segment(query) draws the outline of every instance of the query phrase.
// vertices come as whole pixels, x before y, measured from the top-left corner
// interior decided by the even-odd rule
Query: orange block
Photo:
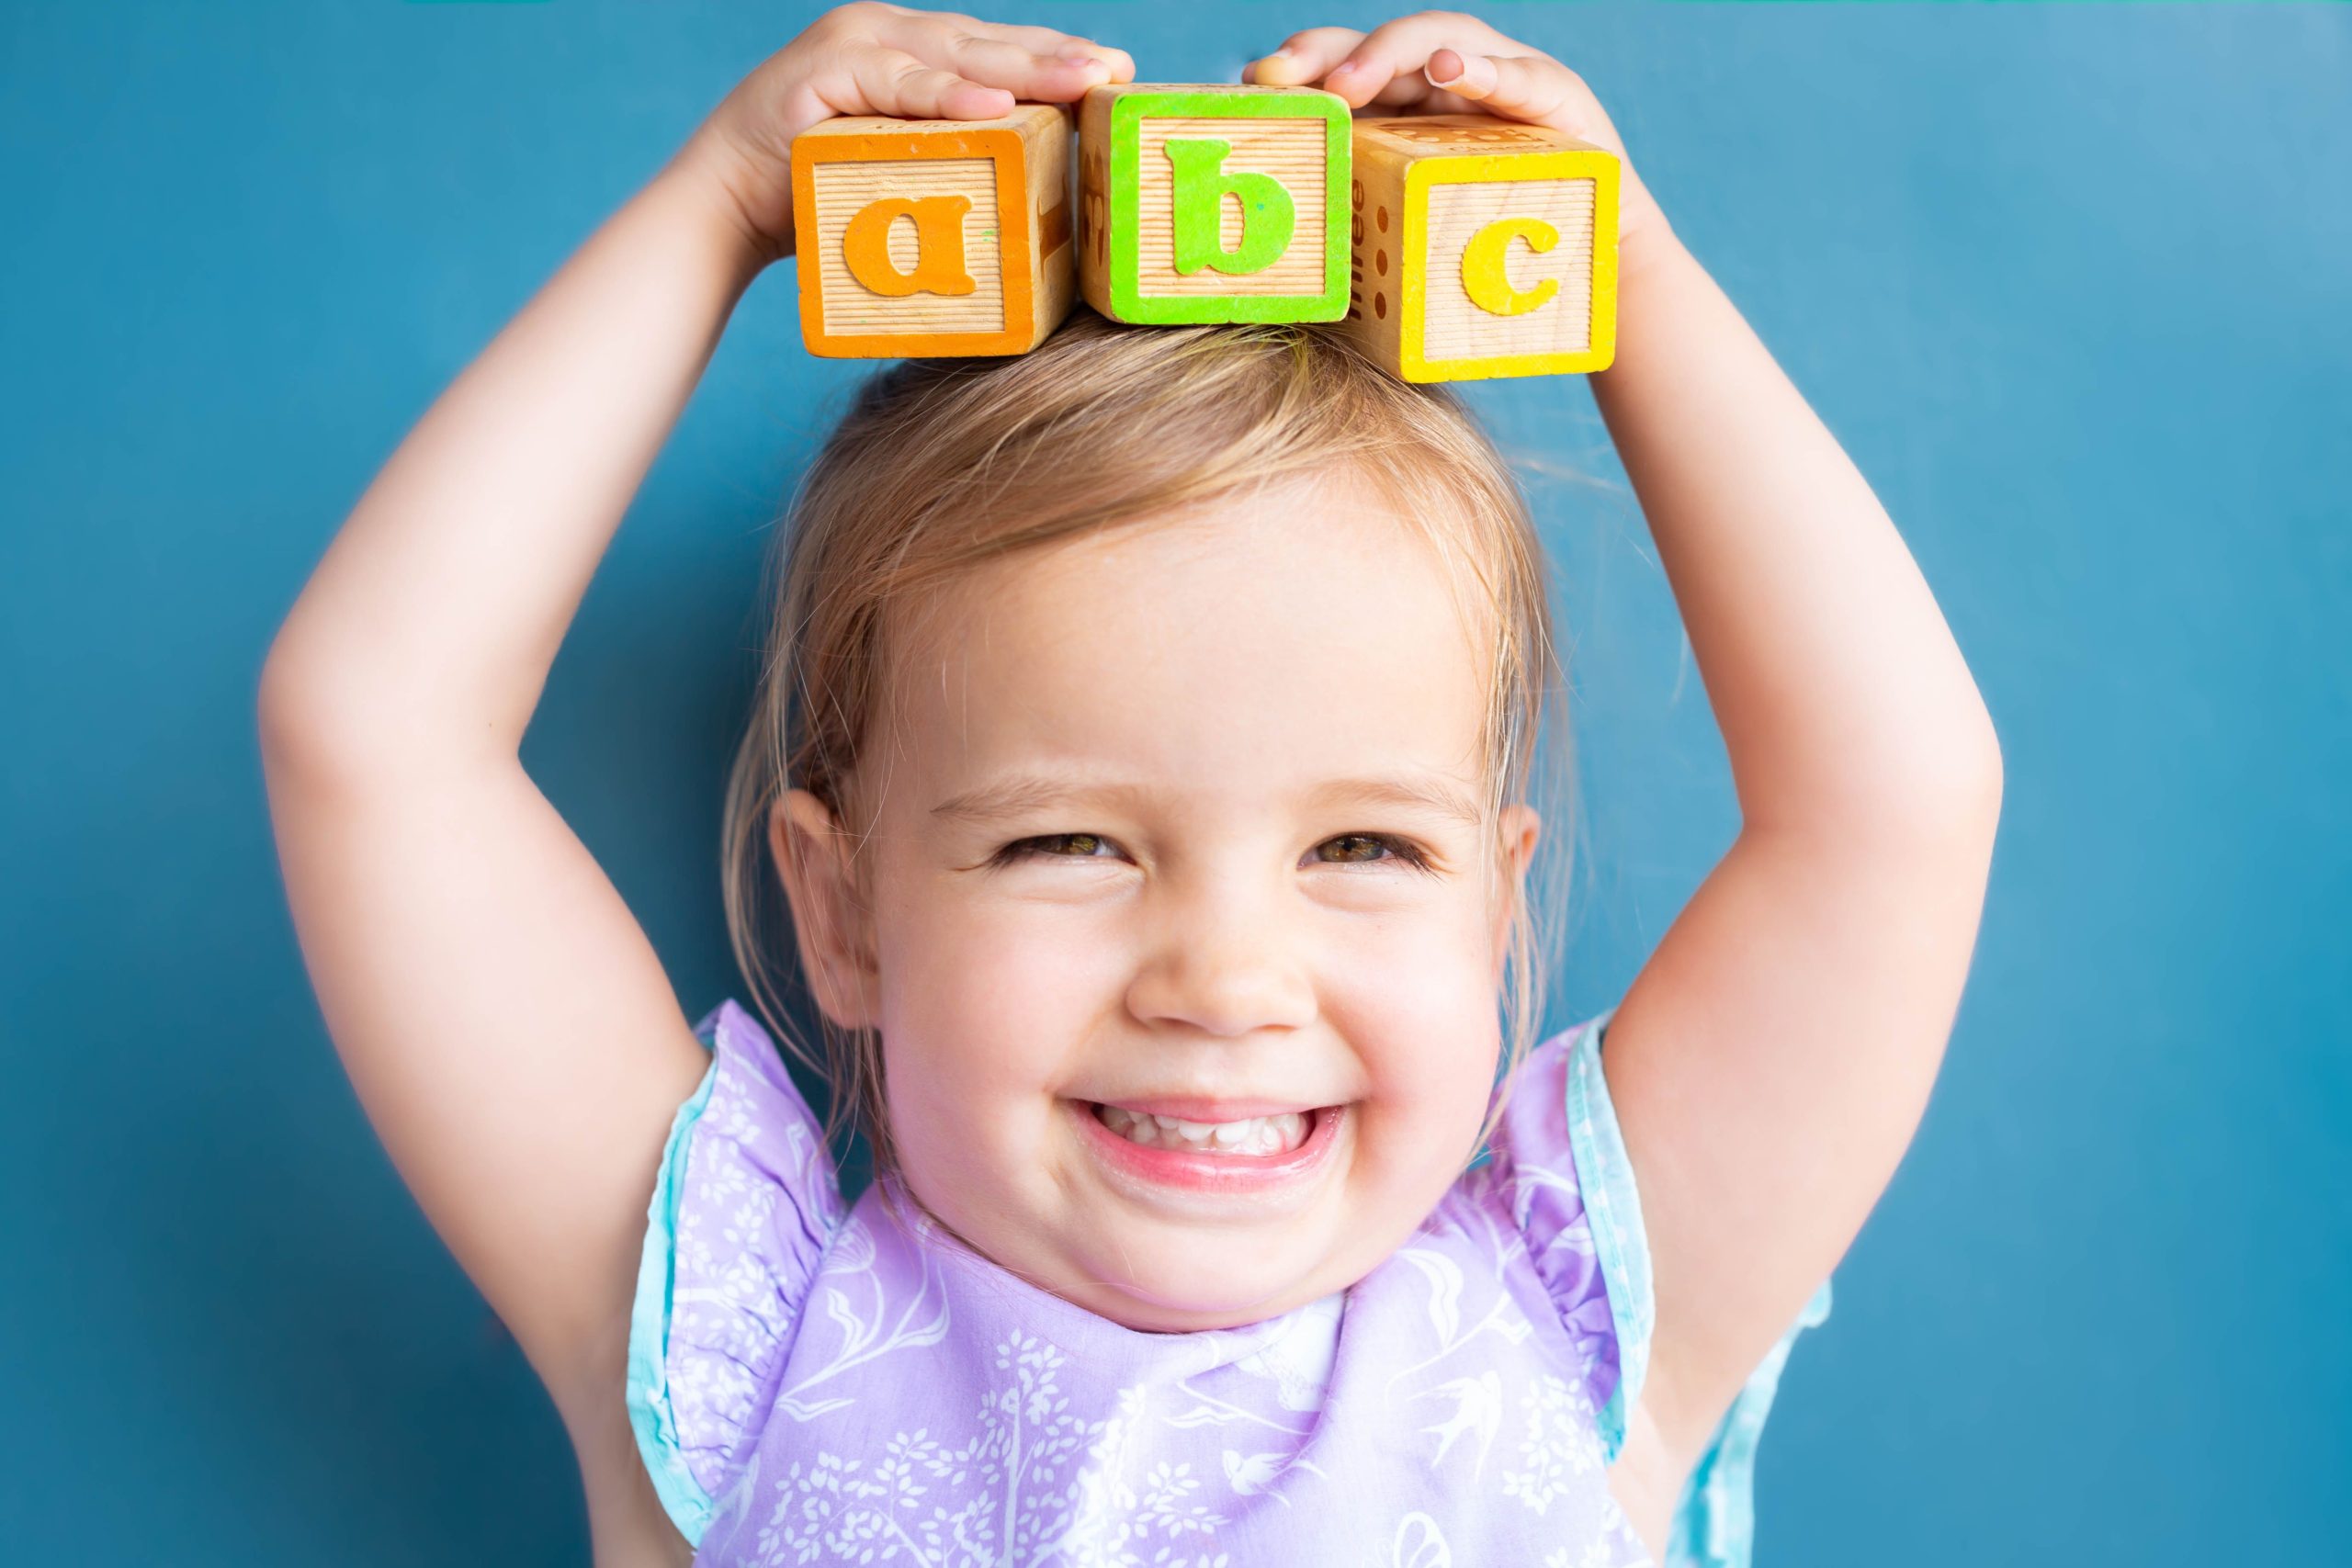
[[[950,121],[848,116],[822,122],[794,140],[792,186],[804,340],[811,353],[831,357],[910,357],[1015,355],[1035,348],[1067,316],[1076,291],[1070,229],[1071,117],[1057,105],[1024,105],[998,120]]]

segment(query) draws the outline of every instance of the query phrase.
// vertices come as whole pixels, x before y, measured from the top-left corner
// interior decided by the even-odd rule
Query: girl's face
[[[804,947],[830,942],[838,979],[818,987],[837,1022],[878,1026],[903,1185],[932,1215],[1002,1268],[1132,1329],[1185,1331],[1250,1324],[1346,1288],[1395,1250],[1429,1213],[1471,1156],[1501,1049],[1498,1003],[1507,917],[1538,831],[1534,812],[1514,805],[1501,824],[1480,825],[1485,640],[1464,625],[1433,548],[1361,486],[1326,483],[1010,558],[956,586],[895,662],[891,697],[859,769],[875,823],[856,874],[870,904],[841,892],[843,858],[815,797],[795,791],[777,820],[834,861],[792,889]],[[1232,1151],[1139,1147],[1106,1124],[1096,1108],[1170,1106],[1189,1122],[1224,1123],[1263,1111],[1311,1111],[1239,1130]],[[850,911],[811,934],[813,903]]]

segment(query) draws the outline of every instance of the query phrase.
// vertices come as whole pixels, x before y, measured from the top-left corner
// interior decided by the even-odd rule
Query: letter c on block
[[[922,291],[952,296],[974,293],[977,285],[967,269],[962,219],[972,207],[970,197],[956,195],[876,200],[858,211],[844,228],[842,242],[843,257],[854,279],[875,295],[900,299]],[[912,270],[900,272],[889,254],[888,237],[891,225],[901,217],[914,220],[918,250]]]
[[[1557,278],[1544,278],[1532,289],[1520,290],[1510,283],[1504,262],[1512,239],[1524,239],[1532,252],[1542,254],[1559,243],[1559,232],[1552,224],[1535,218],[1508,218],[1496,220],[1477,231],[1464,248],[1462,262],[1463,282],[1471,302],[1489,313],[1504,316],[1523,314],[1542,307],[1557,294],[1560,287]]]

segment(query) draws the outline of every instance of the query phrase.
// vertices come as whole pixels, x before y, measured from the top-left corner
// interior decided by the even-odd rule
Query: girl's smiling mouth
[[[1196,1195],[1263,1197],[1306,1182],[1327,1164],[1347,1120],[1348,1106],[1338,1105],[1230,1120],[1206,1132],[1203,1123],[1185,1122],[1164,1127],[1159,1118],[1078,1099],[1063,1101],[1078,1122],[1081,1140],[1123,1184],[1148,1194],[1171,1190]]]
[[[1131,1106],[1098,1104],[1095,1115],[1107,1126],[1137,1145],[1205,1154],[1271,1156],[1287,1154],[1302,1146],[1312,1128],[1314,1108],[1192,1118],[1180,1111],[1145,1111]]]

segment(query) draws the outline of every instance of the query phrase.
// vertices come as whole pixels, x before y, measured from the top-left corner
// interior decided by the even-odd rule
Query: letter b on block
[[[1318,90],[1197,85],[1135,87],[1100,86],[1089,94],[1080,116],[1080,287],[1090,304],[1114,320],[1157,323],[1243,321],[1336,321],[1346,311],[1348,241],[1344,224],[1350,159],[1350,113],[1343,99]]]
[[[1052,106],[1024,106],[999,120],[964,122],[854,117],[826,121],[797,137],[793,150],[794,224],[804,338],[811,352],[827,356],[872,357],[1020,354],[1036,346],[1065,316],[1076,291],[1068,202],[1070,127],[1068,112]]]
[[[1295,231],[1295,204],[1285,187],[1271,175],[1251,171],[1225,174],[1221,165],[1232,148],[1227,141],[1170,137],[1164,145],[1170,170],[1173,267],[1179,276],[1189,276],[1209,266],[1227,275],[1250,275],[1264,271],[1287,251]],[[1238,204],[1240,233],[1238,243],[1228,249],[1223,240],[1227,197]]]

